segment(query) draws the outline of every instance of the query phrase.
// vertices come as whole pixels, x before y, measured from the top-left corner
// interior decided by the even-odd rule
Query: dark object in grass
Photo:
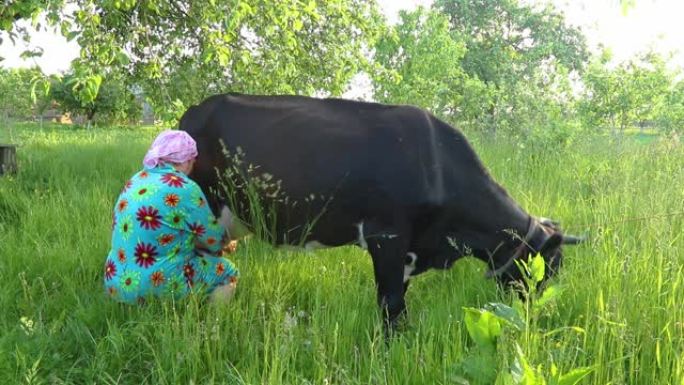
[[[17,172],[16,149],[16,145],[8,144],[0,144],[0,175],[14,174]]]

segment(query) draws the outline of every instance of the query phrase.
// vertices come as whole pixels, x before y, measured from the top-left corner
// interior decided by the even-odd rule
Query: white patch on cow
[[[416,268],[417,255],[416,254],[412,252],[408,252],[407,255],[411,260],[409,263],[405,263],[404,267],[404,271],[403,282],[406,283],[409,281],[413,272]]]
[[[358,245],[364,249],[368,249],[368,245],[365,239],[365,237],[363,231],[363,226],[364,224],[362,220],[361,222],[357,223],[356,226],[358,230]]]

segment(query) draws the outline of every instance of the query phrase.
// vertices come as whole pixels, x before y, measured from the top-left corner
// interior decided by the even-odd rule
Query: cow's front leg
[[[406,308],[404,296],[406,286],[404,280],[404,267],[408,244],[405,236],[389,232],[370,235],[366,240],[373,262],[374,272],[377,289],[377,300],[382,312],[386,331],[395,330],[401,317],[405,314]]]

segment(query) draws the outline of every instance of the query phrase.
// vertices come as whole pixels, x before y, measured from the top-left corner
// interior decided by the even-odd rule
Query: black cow
[[[191,176],[206,191],[220,190],[217,169],[235,189],[234,215],[244,220],[251,217],[245,180],[254,181],[260,196],[275,215],[272,237],[279,244],[336,246],[354,244],[367,248],[373,260],[378,302],[388,323],[393,326],[405,309],[404,295],[411,277],[432,268],[446,269],[463,256],[472,255],[487,263],[493,276],[504,284],[519,280],[521,275],[514,261],[540,251],[547,264],[547,276],[551,276],[561,264],[561,243],[577,243],[577,238],[562,235],[555,223],[534,217],[525,212],[489,174],[462,133],[424,110],[409,106],[386,105],[337,99],[320,99],[296,96],[262,96],[224,94],[213,96],[188,109],[180,121],[180,126],[197,140],[199,156]],[[225,220],[231,216],[226,200],[209,193],[210,207]]]

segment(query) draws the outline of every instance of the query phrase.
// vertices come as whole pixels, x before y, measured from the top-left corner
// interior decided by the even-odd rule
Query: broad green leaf
[[[0,19],[0,30],[7,31],[11,30],[13,25],[13,20],[8,18],[9,19]]]
[[[532,279],[534,283],[538,283],[542,281],[544,277],[545,273],[545,262],[543,258],[540,254],[536,254],[531,260],[528,264],[530,270],[530,274]]]
[[[40,29],[39,18],[40,14],[41,16],[41,11],[40,9],[36,9],[32,14],[31,16],[32,22],[31,20],[32,27],[38,30]]]
[[[497,338],[501,333],[501,328],[500,319],[491,312],[474,308],[464,308],[465,314],[465,319],[466,327],[472,339],[478,346],[488,348],[495,348]]]
[[[596,367],[585,367],[583,368],[577,368],[561,376],[558,380],[557,385],[573,385],[578,384],[581,380],[592,372]]]
[[[130,60],[128,56],[124,53],[123,52],[119,52],[116,56],[116,61],[117,59],[118,64],[122,65],[126,65],[130,63]]]
[[[76,38],[79,34],[79,31],[69,31],[65,36],[66,40],[70,42],[71,41]]]
[[[516,310],[504,304],[498,303],[487,303],[484,308],[494,314],[498,317],[514,327],[518,330],[522,330],[525,329],[526,325],[519,312]]]
[[[530,365],[524,353],[518,344],[516,344],[516,358],[511,369],[511,374],[518,385],[545,385],[546,383],[543,377],[540,373],[540,368],[536,369]]]

